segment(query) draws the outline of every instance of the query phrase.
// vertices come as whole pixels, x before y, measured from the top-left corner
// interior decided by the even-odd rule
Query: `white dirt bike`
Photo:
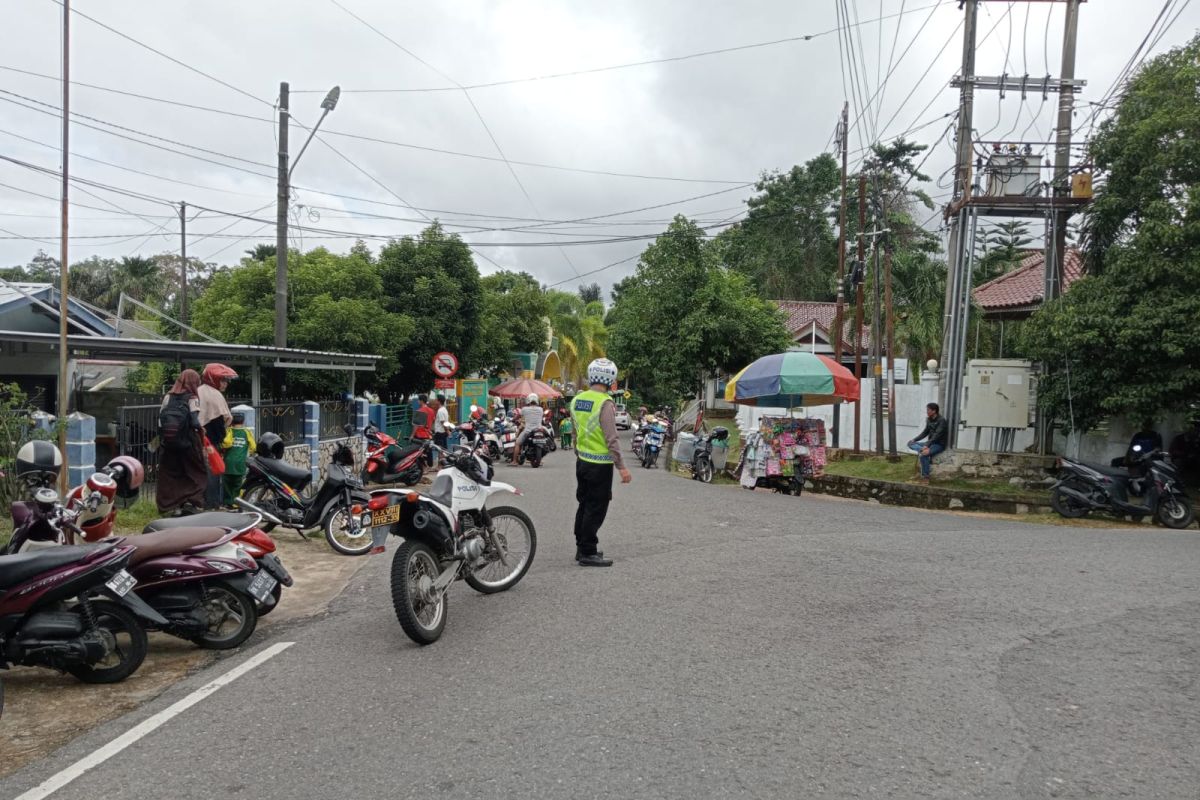
[[[374,553],[383,553],[388,534],[404,538],[393,558],[390,583],[394,610],[404,632],[419,645],[428,645],[440,638],[446,624],[449,586],[459,578],[484,595],[505,591],[516,585],[528,571],[536,552],[536,529],[527,514],[512,506],[487,507],[488,498],[502,492],[520,494],[514,486],[493,480],[493,465],[480,446],[473,450],[461,447],[453,451],[439,449],[446,466],[438,474],[427,494],[403,488],[374,490],[369,505]]]

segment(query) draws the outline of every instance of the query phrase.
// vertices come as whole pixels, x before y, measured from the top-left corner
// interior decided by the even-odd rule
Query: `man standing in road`
[[[610,359],[602,358],[590,362],[587,371],[589,389],[577,395],[571,403],[571,415],[577,435],[576,446],[577,500],[579,504],[575,520],[576,560],[580,566],[610,567],[613,563],[598,550],[598,532],[604,521],[612,498],[612,485],[614,465],[620,474],[622,483],[631,483],[631,475],[623,462],[615,420],[615,405],[607,391],[617,378],[617,367]]]
[[[948,443],[948,422],[940,416],[940,406],[936,403],[928,403],[927,408],[927,424],[920,434],[908,442],[909,449],[918,453],[921,473],[921,482],[929,483],[933,457],[945,451]],[[927,440],[923,445],[919,443],[923,439]]]

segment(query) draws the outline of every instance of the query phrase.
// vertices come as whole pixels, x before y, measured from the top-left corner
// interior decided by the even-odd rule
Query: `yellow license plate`
[[[399,522],[401,506],[398,503],[372,512],[371,527],[389,526]]]

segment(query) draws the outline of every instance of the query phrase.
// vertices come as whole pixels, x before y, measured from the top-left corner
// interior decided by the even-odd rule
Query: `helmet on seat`
[[[599,358],[594,360],[588,365],[587,372],[587,379],[590,384],[602,384],[608,387],[617,380],[617,367],[614,362],[606,358]]]
[[[258,439],[256,446],[256,452],[260,457],[270,459],[282,459],[284,455],[285,445],[282,439],[277,434],[268,432]]]

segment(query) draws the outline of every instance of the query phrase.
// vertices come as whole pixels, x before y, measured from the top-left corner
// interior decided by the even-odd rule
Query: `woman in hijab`
[[[162,402],[161,408],[165,410],[171,404],[187,408],[187,422],[174,432],[179,442],[172,447],[161,443],[156,499],[159,512],[164,514],[189,506],[197,510],[203,507],[208,474],[200,437],[202,428],[199,417],[200,403],[198,393],[201,387],[201,375],[194,370],[188,369],[183,371]],[[166,434],[160,429],[160,440]]]
[[[232,416],[223,393],[228,387],[230,380],[237,377],[237,373],[231,368],[222,364],[210,363],[205,366],[202,375],[202,382],[198,392],[199,402],[199,420],[209,441],[217,448],[224,441],[226,430],[232,423]],[[205,496],[205,507],[212,509],[219,508],[222,501],[222,479],[220,475],[208,475]]]

